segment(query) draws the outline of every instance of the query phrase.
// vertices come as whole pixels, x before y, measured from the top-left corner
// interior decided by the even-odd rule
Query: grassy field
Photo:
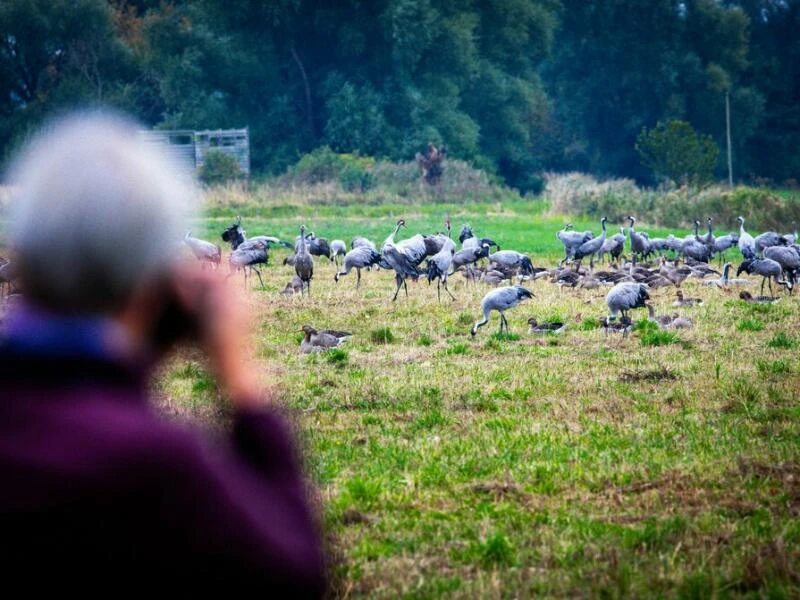
[[[257,319],[250,334],[266,379],[278,383],[303,439],[309,472],[319,495],[332,550],[335,593],[344,597],[524,597],[529,596],[676,597],[701,598],[717,596],[796,597],[800,594],[800,327],[797,298],[785,298],[773,306],[747,306],[737,295],[686,281],[685,292],[706,299],[704,306],[680,310],[698,324],[693,330],[672,335],[641,328],[625,340],[604,336],[594,323],[607,312],[603,290],[561,289],[543,280],[530,285],[537,297],[508,314],[512,335],[499,337],[497,316],[471,340],[469,332],[487,288],[454,278],[450,288],[458,300],[437,302],[435,289],[422,282],[409,285],[409,295],[392,304],[393,278],[386,272],[365,272],[357,293],[354,274],[334,283],[334,264],[317,260],[311,299],[278,295],[294,271],[280,264],[286,250],[274,252],[271,266],[264,269],[264,288],[246,292]],[[535,266],[554,264],[562,249],[554,234],[565,220],[542,216],[540,205],[520,203],[455,206],[308,206],[245,210],[247,233],[293,238],[300,222],[328,239],[367,235],[380,244],[401,216],[410,227],[398,237],[442,229],[445,213],[451,217],[456,232],[465,221],[506,248],[531,252]],[[156,386],[166,410],[214,421],[223,418],[216,390],[199,356],[185,352],[165,369]],[[346,349],[310,356],[298,354],[301,325],[353,331]],[[527,317],[565,319],[569,330],[562,336],[536,337],[525,334]],[[195,224],[195,234],[215,240],[236,213],[219,209]],[[673,288],[653,292],[657,313],[672,312]],[[598,224],[576,223],[577,229],[599,229]]]

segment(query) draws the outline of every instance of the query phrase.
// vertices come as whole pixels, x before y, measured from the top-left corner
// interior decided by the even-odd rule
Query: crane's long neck
[[[387,238],[385,243],[387,243],[394,244],[395,238],[401,226],[399,222],[393,231],[388,238]]]
[[[472,329],[472,335],[476,335],[475,334],[479,328],[487,324],[489,320],[489,315],[490,309],[484,307],[483,312],[483,319],[475,323]]]
[[[744,220],[742,219],[740,219],[740,237],[746,234],[744,227]]]
[[[305,254],[307,251],[305,234],[305,230],[301,228],[300,234],[300,253],[301,253]]]

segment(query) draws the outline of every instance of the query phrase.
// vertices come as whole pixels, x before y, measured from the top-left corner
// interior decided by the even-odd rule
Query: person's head
[[[36,305],[57,313],[112,315],[125,308],[136,291],[163,272],[178,254],[177,243],[182,237],[184,218],[192,198],[192,189],[180,167],[156,147],[142,143],[133,124],[108,115],[88,114],[71,117],[45,128],[19,156],[11,169],[9,179],[14,188],[10,229],[10,242],[20,261],[22,286],[25,294]]]

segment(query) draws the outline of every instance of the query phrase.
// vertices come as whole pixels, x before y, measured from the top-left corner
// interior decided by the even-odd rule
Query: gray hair
[[[56,123],[39,134],[18,158],[10,173],[15,192],[12,197],[10,235],[12,246],[19,255],[23,288],[27,296],[45,307],[62,312],[109,313],[122,307],[137,285],[162,272],[174,254],[194,193],[193,187],[178,165],[159,148],[142,143],[133,124],[107,115],[92,114],[74,116]]]

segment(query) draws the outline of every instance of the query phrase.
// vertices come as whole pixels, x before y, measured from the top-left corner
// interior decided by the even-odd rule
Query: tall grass
[[[652,225],[690,228],[695,219],[713,218],[719,232],[732,229],[738,216],[744,216],[752,230],[775,229],[779,231],[787,231],[792,221],[800,221],[800,192],[788,190],[779,191],[742,186],[732,189],[720,186],[697,189],[686,188],[657,190],[640,188],[630,179],[598,180],[588,174],[576,173],[557,174],[549,172],[546,176],[545,196],[551,213],[578,215],[597,218],[605,216],[612,221],[619,221],[632,214]]]

